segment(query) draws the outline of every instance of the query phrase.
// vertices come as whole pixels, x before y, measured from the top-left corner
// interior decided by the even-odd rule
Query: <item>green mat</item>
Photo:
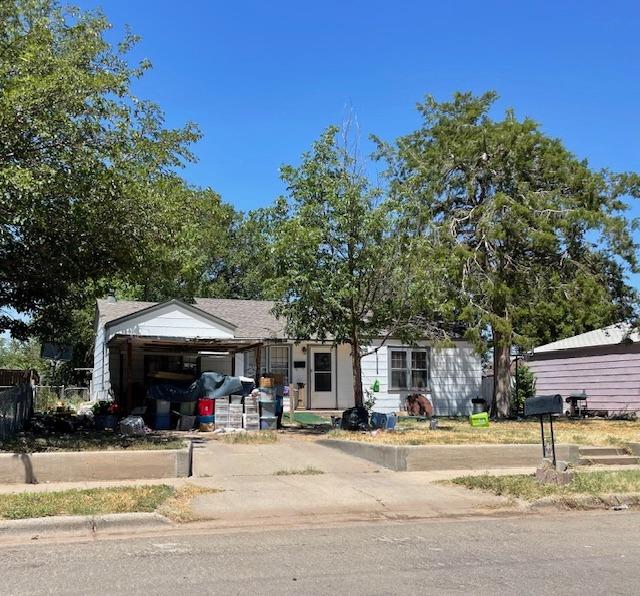
[[[304,425],[309,425],[313,426],[320,425],[331,425],[331,420],[327,418],[320,416],[310,412],[306,412],[294,412],[293,416],[293,420],[298,423]],[[291,416],[290,413],[284,413],[283,418],[287,420],[291,420]]]

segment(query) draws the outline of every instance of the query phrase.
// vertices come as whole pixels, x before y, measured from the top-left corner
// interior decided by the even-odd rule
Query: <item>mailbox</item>
[[[524,401],[524,412],[525,416],[538,416],[558,414],[563,414],[563,401],[561,395],[557,394],[555,395],[541,395],[529,398]]]
[[[543,417],[549,415],[551,443],[551,452],[554,468],[556,464],[555,442],[553,428],[553,414],[563,414],[563,401],[561,395],[557,394],[555,395],[540,395],[526,399],[524,403],[524,413],[526,417],[533,416],[538,416],[540,421],[543,458],[548,456],[544,430]]]

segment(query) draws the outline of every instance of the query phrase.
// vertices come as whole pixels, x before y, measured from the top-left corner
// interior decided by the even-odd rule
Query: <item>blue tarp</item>
[[[175,382],[160,382],[150,385],[148,391],[148,397],[155,400],[164,400],[172,402],[191,402],[203,397],[214,399],[232,394],[241,395],[248,395],[254,387],[254,382],[243,382],[240,378],[213,372],[207,372],[201,374],[197,380],[189,385],[182,384]]]

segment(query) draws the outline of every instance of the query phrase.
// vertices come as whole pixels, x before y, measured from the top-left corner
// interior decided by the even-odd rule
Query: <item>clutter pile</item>
[[[166,430],[172,428],[179,430],[191,430],[196,427],[200,432],[225,431],[247,431],[270,430],[280,428],[283,409],[284,383],[281,375],[274,374],[262,376],[257,389],[252,379],[241,377],[232,377],[215,373],[204,373],[196,382],[186,387],[181,387],[174,382],[153,384],[147,393],[148,405],[143,412],[134,410],[133,415],[143,415],[148,421],[151,417],[147,412],[152,411],[152,425],[159,430]]]

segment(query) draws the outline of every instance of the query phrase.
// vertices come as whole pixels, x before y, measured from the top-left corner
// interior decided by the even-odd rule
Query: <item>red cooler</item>
[[[198,416],[210,416],[214,415],[214,400],[212,399],[201,398],[198,402]]]

